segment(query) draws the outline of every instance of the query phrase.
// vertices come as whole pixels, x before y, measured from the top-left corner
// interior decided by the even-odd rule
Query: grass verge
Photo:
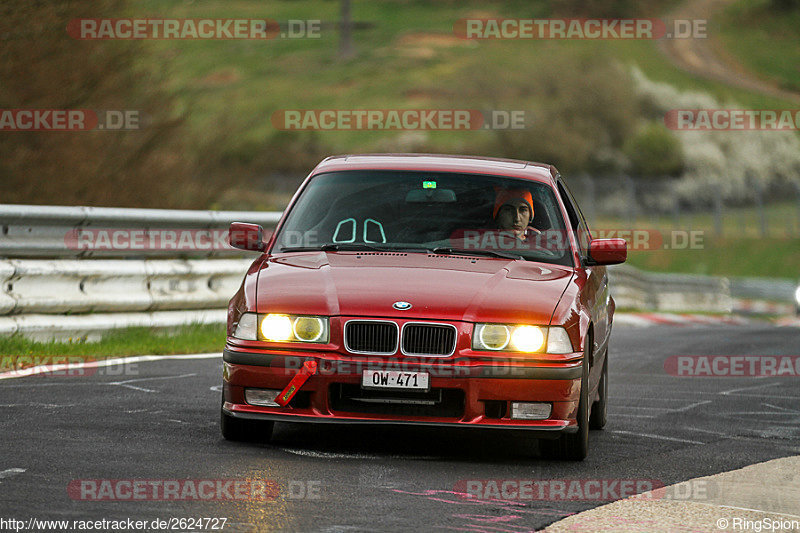
[[[741,239],[728,238],[724,239],[706,239],[699,249],[671,249],[648,251],[630,251],[627,263],[639,269],[654,272],[666,272],[726,276],[785,278],[797,280],[800,276],[800,246],[797,239],[777,238],[747,238]]]
[[[205,353],[221,351],[225,341],[225,325],[219,324],[210,325],[189,325],[167,332],[150,328],[128,328],[109,333],[98,342],[41,342],[30,340],[18,335],[0,338],[0,371],[12,369],[17,357],[77,357],[89,359],[98,359],[134,355],[165,355],[191,353]]]
[[[728,52],[734,55],[748,68],[766,78],[772,78],[778,81],[781,86],[789,90],[800,91],[800,18],[800,9],[778,11],[770,0],[739,0],[727,8],[719,18],[719,24],[722,40]]]

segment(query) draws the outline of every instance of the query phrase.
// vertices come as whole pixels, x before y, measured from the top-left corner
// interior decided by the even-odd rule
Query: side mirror
[[[626,261],[627,257],[627,243],[625,239],[617,238],[610,238],[608,239],[595,239],[590,241],[587,264],[591,266],[596,265],[609,265],[622,263]]]
[[[249,251],[262,252],[266,249],[267,245],[263,240],[263,229],[260,225],[240,222],[234,222],[230,224],[229,233],[229,243],[235,248]]]

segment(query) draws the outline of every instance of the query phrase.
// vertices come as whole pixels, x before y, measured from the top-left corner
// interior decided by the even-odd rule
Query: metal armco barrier
[[[167,329],[191,323],[225,323],[227,302],[239,286],[252,259],[166,260],[15,260],[0,260],[0,279],[3,289],[0,293],[0,335],[18,334],[38,340],[95,340],[111,329],[138,326]]]
[[[281,216],[281,212],[204,211],[55,206],[13,205],[0,205],[0,258],[73,258],[186,257],[191,258],[244,256],[242,252],[229,247],[215,246],[225,240],[223,234],[234,221],[257,223],[268,229],[274,228]],[[175,237],[174,241],[165,240],[164,230],[187,230],[167,237]],[[113,242],[116,236],[114,230],[118,230],[120,240]],[[180,242],[185,237],[189,242]]]
[[[609,268],[611,292],[619,308],[626,309],[690,312],[731,312],[733,308],[733,301],[731,297],[730,284],[727,278],[697,275],[645,273],[625,264]]]
[[[0,260],[0,279],[4,289],[0,294],[0,315],[12,315],[38,313],[50,314],[202,309],[223,308],[241,284],[244,274],[253,259],[177,260],[157,260]]]
[[[235,221],[261,224],[268,231],[274,228],[281,216],[281,212],[206,211],[18,205],[0,205],[0,335],[18,334],[39,340],[92,340],[113,329],[136,326],[169,329],[189,323],[225,323],[227,302],[237,289],[256,254],[234,249],[227,245],[227,229]]]

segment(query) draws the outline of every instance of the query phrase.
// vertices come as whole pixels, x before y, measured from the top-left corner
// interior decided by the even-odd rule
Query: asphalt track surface
[[[800,453],[800,396],[799,377],[735,378],[694,378],[669,376],[664,369],[664,360],[673,355],[800,355],[800,328],[752,325],[616,327],[611,337],[609,422],[605,430],[591,432],[590,456],[583,462],[556,462],[539,459],[535,442],[522,433],[464,429],[459,431],[420,427],[278,424],[270,443],[232,443],[223,440],[218,429],[221,359],[167,360],[131,365],[125,376],[96,374],[88,377],[34,377],[0,380],[0,450],[0,519],[102,520],[193,518],[227,518],[223,531],[419,531],[438,530],[506,532],[535,531],[571,514],[609,502],[605,500],[579,501],[481,498],[468,500],[457,493],[460,481],[493,479],[582,480],[647,479],[669,484]],[[271,501],[87,501],[67,492],[70,481],[86,479],[161,480],[242,479],[270,479],[279,492]]]

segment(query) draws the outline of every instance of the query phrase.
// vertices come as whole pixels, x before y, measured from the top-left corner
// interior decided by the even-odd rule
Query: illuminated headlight
[[[257,324],[257,315],[254,313],[243,313],[240,317],[234,333],[234,337],[245,340],[256,340],[258,327]]]
[[[798,286],[795,292],[795,299],[798,305],[800,305],[800,286]]]
[[[535,353],[545,352],[555,354],[571,353],[573,351],[570,339],[565,329],[561,327],[553,327],[549,328],[532,325],[491,324],[476,324],[473,332],[472,343],[472,348],[476,350],[501,351],[512,352]]]
[[[327,343],[329,338],[329,325],[327,317],[315,316],[275,314],[259,315],[255,313],[243,313],[240,318],[233,336],[245,340],[264,340],[276,342],[292,342]]]
[[[328,343],[328,317],[287,315],[281,314],[267,314],[262,318],[260,327],[261,339],[269,341],[282,342]]]
[[[545,337],[544,333],[540,327],[528,325],[524,325],[514,328],[511,338],[511,345],[516,351],[529,352],[536,352],[542,349],[544,345]]]
[[[292,322],[290,317],[286,315],[269,314],[262,319],[260,329],[262,337],[266,340],[275,341],[290,341],[293,335],[292,326]]]

